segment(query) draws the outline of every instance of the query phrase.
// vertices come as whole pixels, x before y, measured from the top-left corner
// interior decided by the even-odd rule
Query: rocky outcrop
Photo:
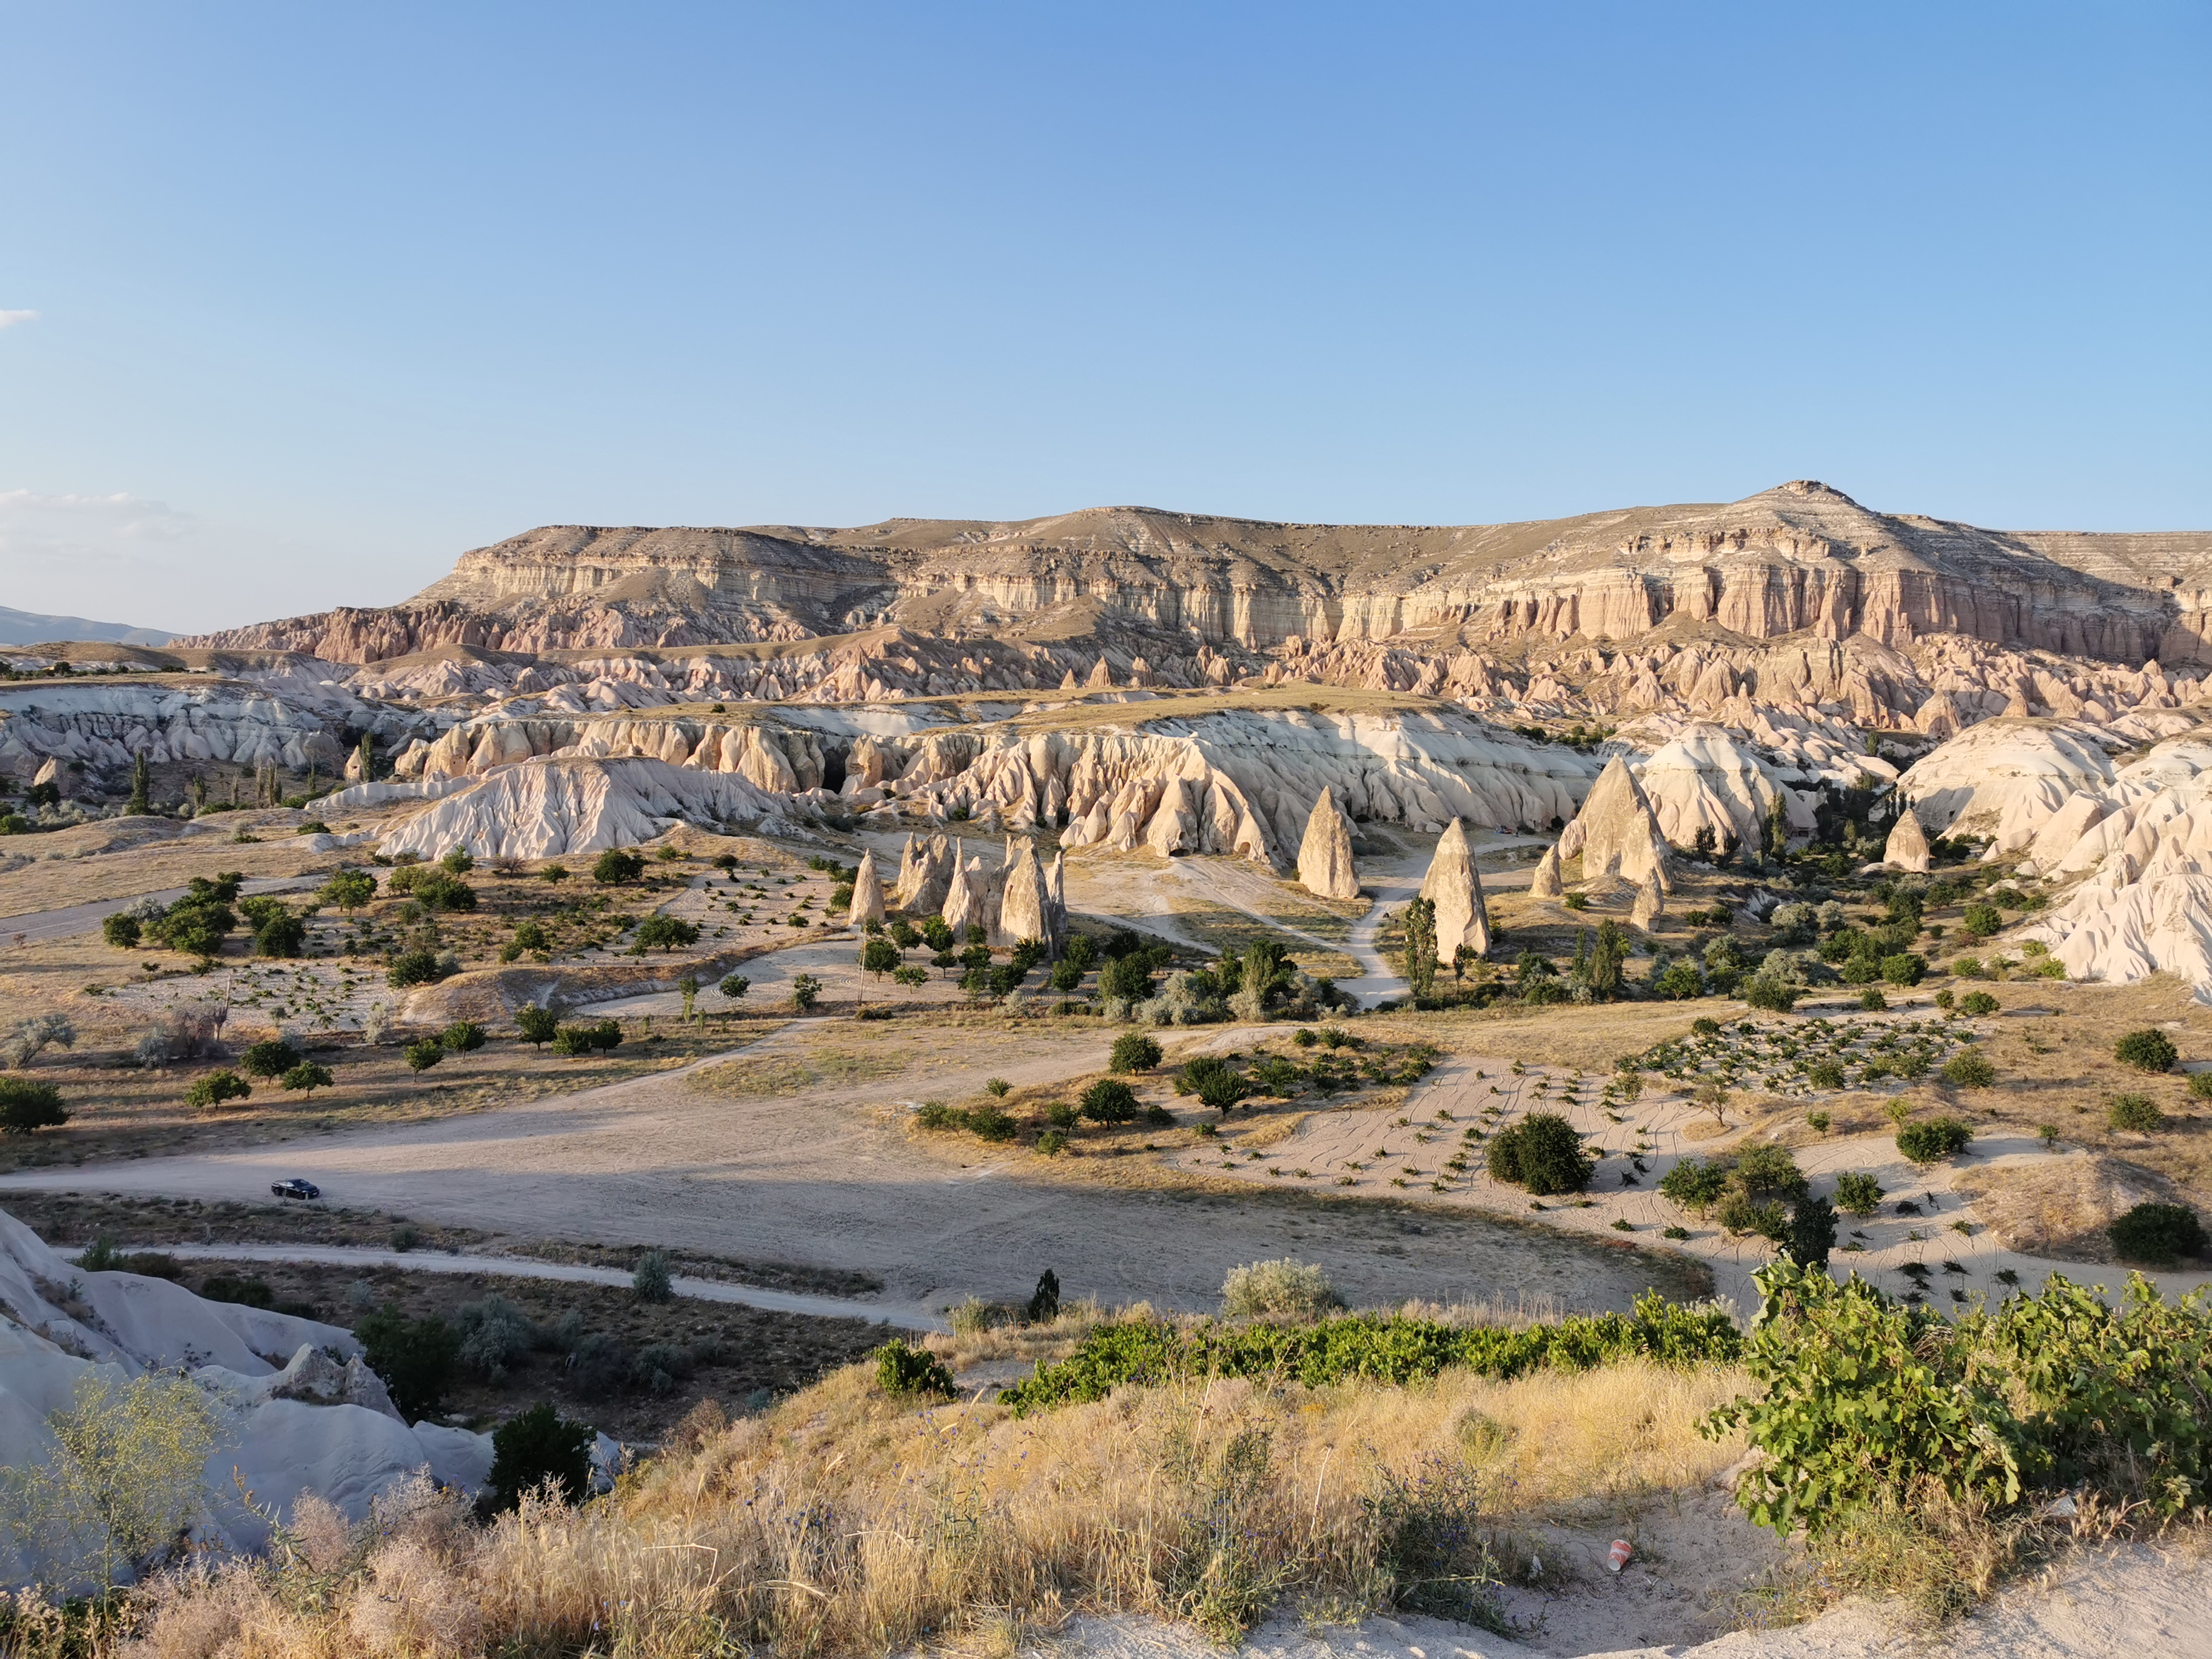
[[[1630,914],[1630,924],[1644,932],[1651,931],[1655,922],[1665,914],[1664,895],[1656,870],[1648,873],[1632,901]]]
[[[459,847],[478,857],[544,858],[634,845],[660,835],[678,821],[773,830],[783,827],[789,801],[769,795],[734,775],[688,771],[653,759],[535,759],[501,767],[454,789],[386,835],[378,849],[387,857],[407,852],[434,860]]]
[[[1694,847],[1700,830],[1708,832],[1714,846],[1764,847],[1775,805],[1780,802],[1791,832],[1809,835],[1815,826],[1812,802],[1787,787],[1753,745],[1720,726],[1701,722],[1692,725],[1632,769],[1663,841],[1680,848]]]
[[[1899,795],[1919,814],[1923,825],[1942,835],[1966,829],[1982,833],[2001,832],[2001,850],[2017,850],[2029,843],[2036,824],[2077,791],[2103,794],[2114,781],[2114,767],[2103,748],[2086,735],[2042,720],[2004,718],[1978,725],[1932,751],[1909,769],[1899,781]]]
[[[1310,891],[1325,897],[1338,899],[1357,898],[1360,885],[1352,854],[1349,827],[1328,787],[1324,786],[1308,818],[1299,849],[1297,866],[1299,881]]]
[[[1437,952],[1440,963],[1450,965],[1463,944],[1479,955],[1487,955],[1491,941],[1482,886],[1462,823],[1455,817],[1440,838],[1419,895],[1434,904]]]
[[[1607,763],[1577,817],[1582,828],[1581,851],[1583,879],[1613,877],[1639,885],[1648,877],[1655,875],[1663,887],[1670,885],[1664,842],[1650,804],[1624,757],[1616,756]]]
[[[29,780],[46,763],[76,762],[88,769],[122,772],[142,753],[151,765],[211,761],[246,768],[274,764],[298,775],[316,769],[325,781],[337,777],[347,755],[329,729],[329,716],[294,707],[246,685],[174,687],[128,684],[41,684],[0,687],[0,770]]]
[[[1546,848],[1533,871],[1528,891],[1534,898],[1558,898],[1563,896],[1564,890],[1561,854],[1557,845]]]
[[[879,922],[884,919],[885,912],[883,890],[872,849],[865,849],[858,864],[853,886],[853,896],[848,913],[848,923],[858,927],[872,921]]]
[[[1930,847],[1916,813],[1909,805],[1899,811],[1897,821],[1885,843],[1882,863],[1902,872],[1925,873],[1929,869],[1931,859]]]

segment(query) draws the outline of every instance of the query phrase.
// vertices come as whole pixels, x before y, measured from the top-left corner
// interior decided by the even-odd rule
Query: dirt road
[[[66,937],[94,930],[109,915],[131,908],[147,897],[166,905],[182,896],[186,890],[179,887],[0,919],[0,949]],[[253,894],[294,890],[320,884],[321,876],[251,878],[241,883],[241,892]]]
[[[975,1099],[986,1075],[1046,1084],[1100,1068],[1110,1039],[1104,1034],[878,1028],[840,1022],[799,1022],[731,1058],[758,1088],[707,1091],[692,1067],[480,1114],[226,1151],[0,1177],[0,1193],[28,1188],[264,1201],[272,1180],[304,1175],[336,1204],[535,1237],[658,1245],[872,1273],[886,1284],[886,1299],[938,1306],[970,1292],[1000,1300],[1027,1297],[1043,1267],[1054,1269],[1071,1295],[1190,1309],[1212,1306],[1231,1265],[1290,1255],[1320,1263],[1356,1304],[1409,1297],[1623,1309],[1648,1283],[1680,1291],[1648,1258],[1501,1220],[1286,1194],[1120,1188],[1087,1182],[1026,1152],[994,1149],[964,1134],[910,1134],[900,1099]]]

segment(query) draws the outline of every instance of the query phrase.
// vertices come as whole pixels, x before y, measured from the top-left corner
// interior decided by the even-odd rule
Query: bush
[[[1863,1217],[1874,1214],[1883,1195],[1883,1190],[1874,1176],[1863,1172],[1847,1171],[1838,1175],[1835,1189],[1835,1202],[1838,1207],[1851,1214]]]
[[[550,1009],[534,1005],[526,1005],[516,1013],[519,1036],[537,1047],[554,1039],[559,1028],[557,1018]]]
[[[471,1052],[483,1048],[486,1040],[484,1030],[479,1024],[466,1020],[457,1020],[447,1027],[440,1035],[439,1043],[446,1051],[453,1053]]]
[[[2148,1073],[2163,1073],[2170,1071],[2179,1058],[2175,1045],[2164,1032],[2154,1028],[2136,1030],[2122,1036],[2115,1045],[2115,1058],[2124,1064]]]
[[[1926,974],[1928,963],[1924,957],[1913,953],[1899,953],[1881,957],[1880,963],[1881,977],[1887,982],[1902,988],[1919,985]]]
[[[40,1128],[59,1127],[69,1121],[69,1113],[64,1109],[59,1091],[52,1085],[21,1079],[0,1078],[0,1134],[29,1134]]]
[[[1224,1279],[1222,1293],[1222,1314],[1230,1318],[1273,1317],[1303,1321],[1316,1319],[1344,1305],[1321,1267],[1286,1258],[1232,1267]]]
[[[1099,1325],[1063,1362],[1039,1366],[1034,1376],[1004,1391],[1000,1399],[1018,1414],[1102,1400],[1115,1387],[1216,1376],[1291,1379],[1311,1389],[1357,1379],[1399,1387],[1457,1366],[1481,1376],[1509,1380],[1547,1366],[1576,1371],[1639,1356],[1672,1365],[1734,1363],[1742,1342],[1728,1315],[1711,1308],[1682,1308],[1649,1293],[1637,1300],[1634,1313],[1574,1316],[1516,1329],[1503,1326],[1460,1326],[1400,1316],[1350,1315],[1293,1325],[1261,1320],[1244,1324],[1200,1323],[1188,1328],[1139,1318]]]
[[[504,1381],[509,1366],[538,1344],[542,1336],[532,1322],[514,1305],[495,1293],[480,1301],[463,1304],[456,1318],[462,1337],[459,1356],[462,1365],[495,1382]]]
[[[1058,1156],[1066,1150],[1069,1138],[1066,1132],[1058,1128],[1050,1128],[1040,1134],[1036,1143],[1036,1149],[1040,1154],[1048,1157]]]
[[[388,1304],[360,1321],[354,1332],[363,1346],[366,1362],[385,1383],[395,1407],[410,1423],[434,1414],[442,1407],[459,1370],[461,1335],[435,1315],[410,1321],[394,1304]]]
[[[967,1126],[971,1132],[987,1142],[1003,1143],[1016,1139],[1017,1127],[1014,1118],[998,1107],[988,1105],[974,1109],[967,1114]]]
[[[1486,1166],[1492,1177],[1522,1186],[1534,1196],[1582,1192],[1588,1188],[1595,1164],[1582,1146],[1581,1139],[1565,1118],[1555,1114],[1534,1113],[1492,1137],[1486,1153]]]
[[[252,1092],[250,1085],[234,1073],[226,1068],[219,1068],[199,1078],[187,1090],[185,1103],[197,1109],[206,1109],[232,1100],[249,1097]]]
[[[1900,1128],[1894,1140],[1899,1152],[1910,1161],[1922,1166],[1930,1165],[1963,1152],[1973,1138],[1969,1126],[1957,1119],[1943,1115],[1926,1121],[1908,1124]]]
[[[1662,1194],[1682,1208],[1701,1214],[1710,1210],[1726,1191],[1729,1165],[1718,1160],[1708,1162],[1686,1157],[1668,1170],[1659,1184]]]
[[[139,945],[142,935],[142,924],[138,917],[128,912],[118,912],[105,918],[102,924],[102,933],[106,944],[119,948],[131,948]]]
[[[580,1398],[589,1400],[604,1399],[626,1386],[634,1376],[630,1355],[616,1339],[601,1333],[590,1333],[578,1338],[566,1363],[570,1389]]]
[[[2108,1109],[2108,1125],[2114,1130],[2151,1133],[2163,1127],[2166,1121],[2161,1109],[2148,1097],[2141,1094],[2124,1093],[2115,1097]]]
[[[1088,1087],[1078,1101],[1081,1115],[1098,1123],[1129,1122],[1139,1115],[1139,1107],[1133,1091],[1127,1084],[1109,1078],[1098,1080]]]
[[[1966,906],[1961,917],[1961,931],[1976,939],[1986,939],[1999,932],[2003,925],[2002,915],[1996,908],[1985,903],[1975,903]]]
[[[2115,1251],[2125,1260],[2158,1267],[2171,1267],[2179,1255],[2202,1256],[2209,1245],[2207,1232],[2193,1210],[2182,1205],[2147,1202],[2138,1204],[2112,1222],[2107,1230]]]
[[[620,849],[609,849],[599,855],[592,867],[593,880],[602,885],[619,884],[637,879],[643,873],[645,860],[635,854]]]
[[[896,1396],[919,1395],[950,1397],[957,1393],[951,1373],[935,1356],[925,1349],[909,1346],[903,1339],[894,1337],[875,1351],[878,1386],[884,1393]]]
[[[591,1452],[596,1435],[591,1425],[563,1419],[550,1402],[541,1401],[497,1427],[492,1434],[494,1457],[487,1480],[494,1510],[513,1510],[524,1495],[551,1483],[563,1503],[578,1504],[589,1495],[591,1485]]]
[[[1986,992],[1975,991],[1967,994],[1958,1000],[1959,1010],[1970,1017],[1980,1018],[1995,1013],[2000,1006],[1997,998]]]
[[[700,937],[700,929],[696,925],[663,913],[655,913],[642,919],[634,934],[634,947],[640,952],[650,948],[662,948],[665,952],[696,944]]]
[[[1109,1061],[1109,1070],[1117,1073],[1147,1071],[1158,1066],[1162,1059],[1162,1047],[1151,1036],[1140,1032],[1127,1032],[1118,1036],[1114,1043]]]
[[[404,1056],[410,1067],[419,1073],[438,1065],[444,1056],[445,1049],[436,1039],[423,1039],[410,1045],[404,1049]]]
[[[263,1079],[276,1078],[299,1064],[302,1055],[288,1040],[274,1039],[255,1043],[245,1049],[240,1056],[241,1067],[250,1075]]]
[[[1993,1064],[1977,1050],[1967,1048],[1953,1056],[1940,1070],[1938,1075],[1944,1083],[1957,1088],[1987,1088],[1996,1082],[1996,1073]]]
[[[1801,988],[1790,984],[1778,977],[1761,972],[1743,983],[1740,988],[1744,1000],[1753,1007],[1769,1012],[1785,1012],[1791,1010],[1802,992]]]
[[[436,951],[426,946],[400,952],[392,958],[386,973],[387,983],[394,988],[407,988],[419,985],[437,982],[447,976],[447,971]]]
[[[653,1304],[664,1304],[672,1301],[674,1295],[671,1274],[666,1257],[658,1250],[648,1249],[642,1254],[635,1265],[633,1274],[633,1291],[639,1300]]]
[[[750,981],[748,976],[733,974],[721,980],[717,988],[724,997],[732,1001],[742,1000],[750,988]]]
[[[1844,1069],[1841,1063],[1833,1060],[1824,1060],[1814,1063],[1807,1072],[1808,1080],[1814,1087],[1828,1091],[1838,1091],[1845,1086]]]

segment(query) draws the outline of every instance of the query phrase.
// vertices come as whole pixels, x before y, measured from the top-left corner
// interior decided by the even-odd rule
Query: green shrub
[[[523,1496],[551,1483],[562,1502],[574,1504],[589,1496],[591,1486],[590,1455],[596,1434],[591,1425],[563,1419],[550,1402],[539,1402],[497,1427],[492,1434],[494,1457],[487,1480],[494,1510],[515,1510]]]
[[[61,1127],[69,1121],[70,1114],[64,1109],[59,1091],[51,1084],[15,1078],[0,1078],[0,1134],[29,1134],[40,1128]]]
[[[387,983],[395,988],[406,988],[422,984],[437,982],[446,976],[446,970],[436,951],[426,946],[402,951],[392,958],[386,972]]]
[[[363,1346],[366,1362],[385,1383],[395,1407],[410,1423],[433,1415],[441,1409],[459,1370],[460,1334],[435,1315],[410,1321],[394,1304],[389,1304],[361,1319],[354,1332]]]
[[[304,1060],[283,1073],[279,1079],[282,1087],[289,1091],[302,1091],[310,1100],[314,1088],[333,1086],[332,1074],[327,1067],[318,1063]]]
[[[2000,1006],[1997,999],[1987,992],[1975,991],[1967,994],[1958,1000],[1958,1010],[1970,1017],[1980,1018],[1996,1012]]]
[[[1827,1091],[1838,1091],[1845,1086],[1844,1070],[1841,1063],[1833,1060],[1825,1060],[1815,1062],[1808,1069],[1807,1076],[1811,1086]]]
[[[1973,1138],[1969,1126],[1956,1118],[1942,1116],[1923,1121],[1905,1124],[1895,1137],[1898,1151],[1911,1163],[1923,1166],[1930,1165],[1963,1152]]]
[[[1740,988],[1743,1000],[1753,1007],[1769,1012],[1784,1012],[1790,1011],[1802,993],[1802,988],[1792,985],[1777,976],[1762,972],[1745,981]]]
[[[659,1250],[647,1249],[640,1256],[633,1272],[633,1291],[639,1300],[653,1304],[666,1304],[675,1297],[667,1258]]]
[[[1897,987],[1911,987],[1918,985],[1924,977],[1928,966],[1926,959],[1919,955],[1910,953],[1899,953],[1882,957],[1880,964],[1881,976],[1887,982]]]
[[[1068,1136],[1065,1131],[1058,1128],[1050,1128],[1040,1134],[1036,1143],[1036,1150],[1043,1156],[1056,1157],[1064,1152],[1068,1143]]]
[[[1977,939],[1986,939],[1999,932],[2003,926],[2002,915],[1996,908],[1989,904],[1978,902],[1966,907],[1962,914],[1960,926],[1962,931]]]
[[[441,1032],[438,1040],[441,1048],[451,1053],[471,1052],[483,1048],[486,1040],[484,1030],[479,1024],[466,1020],[457,1020],[450,1024]]]
[[[1863,1217],[1874,1214],[1883,1195],[1883,1189],[1873,1175],[1863,1172],[1847,1171],[1838,1175],[1835,1189],[1835,1201],[1838,1207],[1851,1214]]]
[[[2110,1223],[2107,1231],[2116,1251],[2123,1259],[2159,1267],[2171,1267],[2179,1255],[2202,1256],[2209,1244],[2206,1231],[2193,1210],[2182,1205],[2147,1202],[2138,1204]]]
[[[1064,1361],[1039,1366],[1033,1376],[1000,1396],[1018,1414],[1103,1399],[1115,1387],[1212,1376],[1287,1378],[1315,1389],[1358,1379],[1399,1386],[1459,1366],[1483,1376],[1506,1379],[1546,1367],[1577,1371],[1636,1357],[1677,1366],[1733,1363],[1741,1341],[1729,1317],[1715,1309],[1681,1307],[1649,1293],[1637,1301],[1632,1315],[1578,1316],[1525,1327],[1460,1326],[1400,1316],[1348,1315],[1309,1323],[1263,1321],[1238,1324],[1203,1322],[1186,1328],[1146,1319],[1118,1321],[1098,1326]]]
[[[592,877],[595,882],[603,885],[619,884],[637,879],[644,871],[645,860],[636,854],[621,849],[609,849],[599,854],[592,867]]]
[[[987,1142],[1001,1143],[1013,1140],[1018,1133],[1016,1121],[1010,1115],[997,1107],[987,1105],[974,1109],[967,1113],[967,1126],[971,1132]]]
[[[440,1063],[445,1054],[444,1047],[435,1039],[424,1039],[409,1045],[404,1051],[404,1056],[410,1068],[418,1073],[424,1072]]]
[[[118,912],[105,918],[102,924],[102,933],[106,944],[119,948],[133,948],[140,943],[143,931],[141,920],[128,912]]]
[[[264,1079],[276,1078],[299,1063],[301,1057],[299,1052],[288,1040],[273,1039],[255,1043],[246,1048],[240,1055],[240,1066],[251,1076]]]
[[[1668,1170],[1659,1184],[1662,1194],[1680,1206],[1701,1215],[1709,1211],[1725,1192],[1730,1166],[1723,1161],[1705,1161],[1686,1157]]]
[[[1536,1197],[1585,1191],[1594,1173],[1595,1162],[1583,1147],[1581,1139],[1566,1119],[1555,1114],[1536,1112],[1498,1133],[1491,1139],[1486,1155],[1486,1169],[1494,1178],[1522,1186]]]
[[[1222,1310],[1224,1317],[1310,1320],[1342,1307],[1343,1302],[1320,1267],[1285,1258],[1232,1267],[1225,1278],[1222,1291]]]
[[[1139,1115],[1139,1103],[1129,1085],[1115,1079],[1103,1079],[1090,1085],[1080,1097],[1079,1104],[1082,1116],[1101,1123],[1127,1122]]]
[[[1158,1066],[1162,1057],[1162,1050],[1158,1042],[1146,1033],[1131,1031],[1119,1036],[1114,1043],[1109,1061],[1109,1070],[1117,1073],[1147,1071]]]
[[[878,1387],[887,1395],[951,1397],[957,1391],[951,1374],[936,1357],[925,1349],[909,1346],[903,1339],[895,1337],[875,1351]]]
[[[2151,1133],[2163,1127],[2166,1121],[2162,1110],[2147,1096],[2124,1092],[2114,1097],[2108,1109],[2108,1126],[2114,1130]]]
[[[1960,1088],[1986,1088],[1995,1084],[1996,1074],[1993,1064],[1977,1050],[1968,1048],[1953,1056],[1940,1070],[1938,1075],[1946,1085]]]
[[[559,1029],[557,1018],[550,1009],[532,1004],[525,1006],[517,1013],[517,1026],[520,1037],[537,1047],[554,1039]]]
[[[2162,1073],[2171,1070],[2179,1059],[2178,1051],[2171,1038],[2162,1031],[2150,1027],[2126,1034],[2115,1044],[2115,1058],[2124,1064],[2148,1073]]]
[[[231,1100],[250,1097],[251,1085],[228,1068],[219,1068],[198,1079],[187,1090],[185,1103],[197,1109],[206,1109]]]

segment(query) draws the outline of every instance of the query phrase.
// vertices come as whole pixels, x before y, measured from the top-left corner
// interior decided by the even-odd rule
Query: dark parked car
[[[319,1188],[314,1183],[302,1178],[290,1178],[272,1183],[271,1193],[279,1199],[307,1200],[317,1200],[321,1196]]]

